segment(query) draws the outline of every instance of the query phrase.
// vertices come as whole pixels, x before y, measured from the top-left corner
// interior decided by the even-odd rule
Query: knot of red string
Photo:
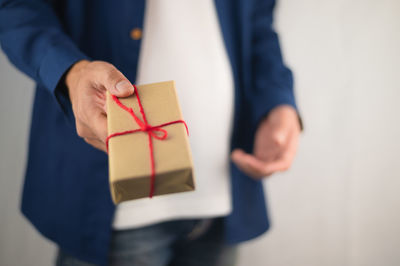
[[[124,105],[115,95],[111,95],[113,101],[121,108],[130,114],[133,119],[139,127],[139,129],[123,131],[114,133],[108,136],[106,139],[107,152],[109,145],[109,140],[114,137],[119,136],[141,132],[147,133],[148,137],[148,145],[150,153],[150,165],[151,169],[150,182],[150,188],[149,195],[150,199],[154,194],[155,172],[154,148],[152,139],[154,138],[158,140],[166,140],[168,136],[168,131],[162,128],[163,127],[178,123],[183,123],[185,126],[187,134],[189,134],[187,125],[184,120],[178,120],[172,121],[158,125],[154,126],[150,125],[147,121],[144,109],[142,105],[137,87],[133,85],[139,108],[142,117],[142,121],[134,112],[133,109]]]

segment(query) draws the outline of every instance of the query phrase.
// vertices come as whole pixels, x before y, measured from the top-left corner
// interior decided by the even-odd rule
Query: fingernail
[[[116,90],[120,93],[131,93],[133,92],[133,88],[131,84],[127,80],[123,80],[123,81],[118,82],[115,87],[116,87]]]

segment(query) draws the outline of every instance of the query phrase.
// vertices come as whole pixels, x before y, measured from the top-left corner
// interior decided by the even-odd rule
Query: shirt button
[[[132,29],[130,33],[130,37],[134,40],[140,40],[142,36],[142,30],[139,28],[135,28],[133,29]]]

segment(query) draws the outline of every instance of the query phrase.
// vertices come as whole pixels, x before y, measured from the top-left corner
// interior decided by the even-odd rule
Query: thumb
[[[116,86],[110,86],[110,90],[109,88],[110,93],[115,95],[119,97],[126,97],[131,95],[134,93],[134,89],[132,84],[127,80],[120,80],[114,85]]]
[[[103,84],[110,93],[118,97],[126,97],[132,95],[134,92],[134,88],[133,86],[125,76],[117,69],[112,65],[110,64],[105,64],[104,67],[103,71],[99,71],[98,74],[99,74],[99,78],[103,83]]]

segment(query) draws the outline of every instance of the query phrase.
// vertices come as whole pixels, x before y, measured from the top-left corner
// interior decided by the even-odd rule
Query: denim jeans
[[[114,266],[219,266],[231,266],[235,265],[237,250],[236,246],[228,245],[223,242],[223,226],[221,217],[213,219],[179,220],[165,222],[136,229],[113,231],[111,242],[111,247],[109,257],[109,265]],[[81,261],[67,254],[63,251],[59,250],[56,262],[56,266],[93,266],[93,264]]]

